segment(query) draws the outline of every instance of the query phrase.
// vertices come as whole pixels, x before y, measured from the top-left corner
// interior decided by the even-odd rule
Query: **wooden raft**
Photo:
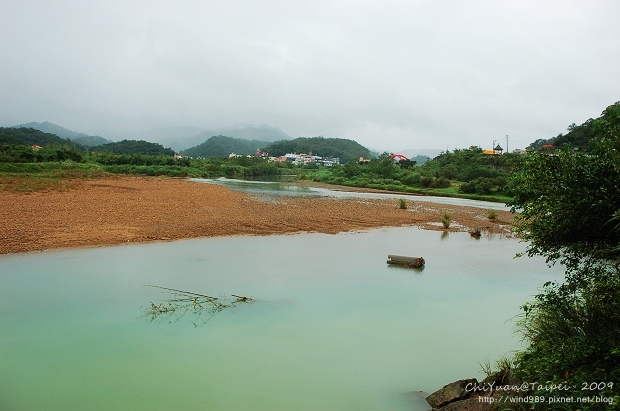
[[[422,268],[425,264],[425,260],[421,257],[412,257],[393,255],[388,255],[387,263],[391,265],[397,265],[405,267],[416,268]]]

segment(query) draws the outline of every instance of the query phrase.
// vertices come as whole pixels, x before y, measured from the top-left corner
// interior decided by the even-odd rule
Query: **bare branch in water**
[[[223,297],[219,298],[197,293],[189,292],[165,287],[150,285],[144,285],[162,290],[175,297],[158,304],[151,302],[143,317],[149,319],[149,322],[166,322],[171,323],[179,321],[182,317],[188,313],[196,317],[196,321],[194,321],[194,326],[198,326],[198,321],[203,325],[207,323],[215,314],[225,309],[231,309],[240,303],[251,304],[257,300],[246,296],[232,295],[233,299]]]

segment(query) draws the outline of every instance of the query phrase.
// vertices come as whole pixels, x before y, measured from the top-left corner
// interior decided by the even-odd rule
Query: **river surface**
[[[298,197],[320,197],[343,198],[368,198],[375,199],[398,198],[404,198],[413,201],[417,201],[432,202],[440,204],[477,207],[486,209],[505,210],[509,212],[510,208],[501,203],[458,198],[390,193],[370,193],[364,192],[342,191],[325,188],[296,186],[293,179],[281,181],[249,180],[244,180],[223,178],[211,179],[191,178],[190,181],[201,183],[223,185],[233,190],[245,192],[253,195],[262,200],[269,200],[275,197],[289,196]]]
[[[475,240],[466,233],[443,233],[403,227],[333,235],[315,233],[258,237],[250,236],[214,238],[0,256],[0,410],[423,410],[428,408],[419,391],[432,392],[447,383],[461,378],[482,377],[479,363],[493,361],[521,346],[514,332],[514,319],[521,304],[531,297],[546,280],[561,278],[560,268],[547,268],[542,259],[513,258],[525,246],[515,240],[494,236]],[[238,295],[256,299],[214,312],[206,309],[149,314],[151,304],[166,307],[172,293],[145,285],[153,285],[217,297],[228,304]],[[421,271],[387,266],[387,254],[424,256],[427,266]]]

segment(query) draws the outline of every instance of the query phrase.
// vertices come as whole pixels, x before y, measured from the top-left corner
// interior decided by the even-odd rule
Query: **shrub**
[[[433,178],[428,176],[425,176],[420,178],[420,185],[426,188],[430,187],[431,184],[433,180]]]
[[[497,217],[497,211],[493,209],[488,209],[487,212],[488,219],[493,220],[495,220]]]
[[[406,185],[412,186],[420,184],[421,176],[419,173],[407,173],[402,179],[401,177],[401,182]]]
[[[492,193],[491,192],[492,186],[490,181],[487,179],[480,179],[477,185],[476,186],[476,194],[484,195]]]
[[[448,229],[451,223],[450,213],[448,211],[444,211],[442,214],[441,218],[441,222],[444,228],[447,229]]]
[[[450,187],[451,183],[450,180],[444,177],[441,177],[437,178],[433,178],[433,179],[430,185],[431,188],[446,188]]]
[[[468,194],[472,194],[476,192],[476,186],[475,182],[471,181],[472,182],[467,182],[460,185],[459,190],[460,192]]]
[[[408,208],[406,200],[404,198],[400,198],[399,201],[399,207],[404,210]]]

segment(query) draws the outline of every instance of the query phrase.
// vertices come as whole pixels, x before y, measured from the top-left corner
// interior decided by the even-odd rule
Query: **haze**
[[[33,121],[50,121],[75,131],[112,138],[131,138],[131,133],[152,128],[188,126],[219,129],[237,124],[267,124],[295,137],[316,136],[350,138],[373,150],[390,150],[433,148],[461,148],[476,145],[489,149],[494,139],[505,145],[505,135],[510,135],[510,149],[523,148],[538,138],[549,138],[565,131],[568,125],[599,116],[606,107],[620,99],[620,1],[605,1],[292,1],[55,1],[3,0],[0,4],[0,70],[0,126],[12,126]]]

